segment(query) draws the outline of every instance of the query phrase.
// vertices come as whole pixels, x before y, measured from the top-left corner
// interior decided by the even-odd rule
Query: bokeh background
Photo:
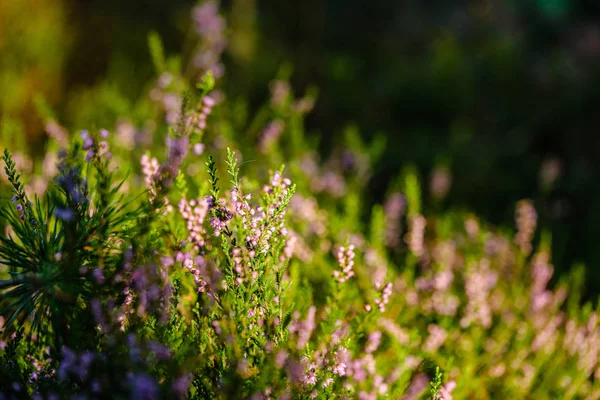
[[[269,83],[283,68],[291,68],[293,89],[301,93],[315,86],[319,90],[318,101],[306,124],[309,131],[319,136],[323,152],[334,145],[349,126],[357,128],[366,139],[382,133],[388,138],[385,156],[375,168],[372,183],[373,202],[382,199],[392,177],[407,164],[416,165],[428,192],[425,212],[452,209],[471,210],[495,225],[513,227],[515,202],[526,197],[535,201],[542,227],[552,234],[553,260],[559,273],[582,261],[587,267],[587,296],[600,293],[600,252],[595,244],[600,237],[600,111],[600,3],[595,1],[543,0],[453,0],[306,0],[299,2],[272,0],[234,0],[221,2],[229,27],[229,46],[224,58],[228,75],[222,84],[258,106],[269,97]],[[55,119],[70,129],[101,125],[119,115],[135,113],[135,99],[145,94],[154,73],[146,39],[151,30],[161,35],[167,53],[185,52],[191,22],[190,10],[197,2],[188,0],[0,0],[0,120],[3,142],[19,138],[21,146],[35,156],[43,150],[44,124],[39,111],[41,97]]]

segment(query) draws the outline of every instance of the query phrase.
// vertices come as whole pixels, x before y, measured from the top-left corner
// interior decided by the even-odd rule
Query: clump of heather
[[[548,235],[539,226],[534,202],[525,200],[517,204],[513,231],[500,231],[471,215],[457,212],[430,214],[415,169],[408,167],[391,186],[387,200],[368,209],[370,172],[386,145],[383,137],[366,144],[351,126],[330,155],[318,155],[315,140],[304,132],[303,121],[315,101],[312,90],[297,98],[288,82],[289,73],[282,69],[271,86],[271,98],[251,119],[241,107],[242,101],[219,87],[226,30],[216,2],[207,2],[193,10],[194,30],[201,37],[192,63],[194,74],[177,70],[178,62],[166,60],[156,34],[149,39],[157,74],[155,83],[136,109],[153,111],[143,115],[119,115],[107,129],[70,129],[53,119],[44,170],[37,174],[27,157],[5,150],[2,192],[7,194],[0,210],[0,398],[229,399],[307,399],[598,398],[600,394],[600,325],[596,308],[581,302],[582,269],[575,269],[570,279],[554,279]],[[446,168],[432,179],[432,202],[438,205],[450,188],[451,171]],[[31,182],[42,177],[46,185],[35,189]]]

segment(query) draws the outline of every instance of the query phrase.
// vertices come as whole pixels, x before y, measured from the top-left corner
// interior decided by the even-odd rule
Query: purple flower
[[[271,122],[267,125],[260,136],[258,145],[261,152],[265,153],[271,145],[273,143],[279,138],[283,131],[285,127],[284,121],[278,119]]]
[[[87,136],[84,140],[83,149],[86,150],[90,150],[92,147],[94,143],[94,141],[91,137]]]
[[[168,154],[168,159],[167,163],[164,167],[169,171],[172,177],[176,176],[182,163],[188,152],[189,138],[188,136],[178,137],[179,138],[169,137],[167,138]]]
[[[372,353],[376,351],[380,344],[382,335],[380,331],[374,331],[368,335],[368,339],[367,344],[365,348],[365,352],[368,353]]]
[[[212,196],[206,196],[205,199],[209,209],[213,208],[215,205],[215,198]]]
[[[169,348],[157,342],[152,341],[147,344],[147,346],[149,351],[155,354],[156,358],[160,360],[165,360],[169,358],[170,356],[170,352]]]
[[[309,307],[306,319],[303,321],[295,321],[290,324],[289,329],[290,333],[297,333],[298,337],[297,345],[297,349],[300,350],[304,348],[307,344],[316,326],[315,323],[315,319],[316,307],[314,306]]]
[[[196,143],[193,148],[194,154],[198,156],[202,154],[203,153],[205,148],[204,144],[198,143]]]
[[[77,357],[75,353],[65,346],[63,346],[61,352],[62,352],[63,358],[59,366],[58,371],[58,376],[60,380],[66,379],[68,373],[75,364],[77,359]]]
[[[161,265],[166,268],[172,266],[174,263],[174,261],[172,257],[164,256],[160,258],[161,260]]]
[[[524,254],[529,255],[532,249],[531,242],[535,233],[537,222],[537,213],[531,201],[527,200],[522,200],[517,203],[515,215],[516,223],[518,230],[514,240],[516,244],[520,246],[521,250]]]
[[[208,96],[204,96],[202,100],[203,104],[207,107],[211,108],[215,105],[215,101],[212,97]]]
[[[188,391],[192,376],[189,374],[187,374],[180,377],[175,380],[172,386],[173,390],[179,397],[183,399],[186,398],[187,393]]]
[[[336,254],[341,271],[336,269],[333,273],[334,277],[338,280],[339,283],[343,283],[355,275],[353,270],[355,253],[354,252],[354,245],[349,245],[347,249],[343,247],[339,248]]]
[[[86,155],[86,158],[85,158],[87,162],[90,162],[93,158],[95,154],[93,150],[89,150]]]
[[[58,208],[56,209],[55,210],[55,215],[56,215],[58,219],[65,221],[69,221],[73,219],[74,215],[74,211],[68,208]]]
[[[103,284],[105,280],[101,269],[94,269],[92,273],[98,284]]]
[[[100,383],[97,380],[93,380],[91,384],[91,389],[93,393],[98,393],[101,391],[101,387]]]
[[[158,386],[156,382],[149,376],[144,374],[140,374],[132,376],[131,383],[132,394],[131,398],[134,400],[150,400],[158,398]]]

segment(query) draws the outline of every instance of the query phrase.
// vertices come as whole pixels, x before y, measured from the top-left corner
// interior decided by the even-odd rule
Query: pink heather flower
[[[272,237],[278,233],[283,237],[287,231],[284,225],[284,214],[278,215],[276,219],[271,218],[279,209],[280,205],[287,195],[291,185],[291,181],[287,178],[283,178],[279,172],[275,172],[271,178],[270,184],[264,186],[263,191],[271,196],[270,204],[265,208],[260,207],[252,208],[248,202],[251,197],[248,195],[244,196],[241,192],[240,188],[234,187],[231,191],[231,201],[235,212],[241,219],[244,229],[249,234],[244,238],[247,248],[252,250],[249,255],[253,258],[258,254],[268,252],[271,247]]]
[[[195,66],[203,71],[212,71],[213,75],[218,78],[223,74],[223,67],[220,61],[221,56],[227,45],[227,40],[225,35],[226,27],[225,20],[218,13],[218,2],[211,0],[195,7],[192,11],[192,15],[195,29],[201,40],[199,50],[193,58]]]
[[[177,176],[180,166],[188,153],[189,139],[188,135],[180,137],[167,137],[168,157],[166,164],[163,164],[162,168],[166,169],[170,173],[170,177],[173,178]]]
[[[420,258],[425,255],[425,249],[424,238],[426,223],[426,218],[419,214],[417,214],[410,218],[409,225],[410,230],[406,238],[407,243],[409,248],[414,255]]]
[[[209,203],[204,199],[197,199],[189,201],[184,197],[180,201],[178,207],[180,213],[186,223],[186,227],[188,232],[188,236],[187,240],[194,245],[196,250],[198,251],[205,246],[205,241],[206,231],[203,225],[209,209]]]
[[[392,291],[392,283],[388,282],[383,288],[381,296],[381,298],[377,298],[373,301],[378,307],[380,311],[381,312],[385,312],[385,307],[389,302],[389,298],[391,297]]]
[[[400,193],[393,193],[386,201],[384,205],[384,211],[386,218],[386,229],[385,236],[387,245],[392,248],[396,248],[400,244],[401,232],[401,219],[405,211],[406,203],[404,196]]]
[[[489,292],[495,287],[498,277],[497,272],[490,269],[490,262],[486,259],[482,259],[479,264],[472,266],[467,273],[465,281],[465,291],[468,298],[468,302],[464,317],[460,322],[461,326],[464,328],[468,327],[472,322],[479,322],[482,326],[487,328],[491,326],[492,318],[492,312],[489,301]]]
[[[523,376],[522,378],[518,380],[518,384],[526,391],[528,390],[534,379],[536,374],[536,368],[531,365],[532,364],[526,363],[521,367],[521,371]]]
[[[457,312],[458,308],[460,304],[460,299],[456,296],[450,293],[438,291],[432,294],[431,300],[433,304],[433,309],[441,315],[448,316],[455,316]]]
[[[341,270],[335,270],[333,273],[334,277],[338,280],[339,283],[342,283],[354,276],[353,265],[354,267],[354,259],[355,255],[354,250],[355,246],[350,244],[347,248],[340,246],[336,254],[339,266]]]
[[[447,167],[443,167],[439,168],[436,168],[433,172],[430,183],[430,190],[433,198],[437,200],[442,200],[447,194],[451,186],[452,181],[452,177],[450,172]]]
[[[301,114],[305,114],[309,112],[313,109],[315,102],[314,98],[306,96],[304,97],[296,100],[292,103],[291,108],[294,112]]]
[[[170,267],[174,265],[175,261],[172,257],[165,256],[161,256],[163,257],[160,257],[162,267],[165,268],[166,268]]]
[[[454,381],[449,381],[441,387],[439,392],[438,395],[438,400],[452,400],[452,396],[451,393],[454,389],[456,386],[456,382]]]
[[[311,371],[307,373],[307,374],[303,380],[303,383],[307,385],[315,385],[317,382],[317,376],[315,372]]]
[[[562,165],[561,161],[557,158],[547,158],[542,164],[540,171],[540,178],[542,185],[546,188],[550,188],[554,183],[560,176],[562,172]]]
[[[285,125],[283,121],[278,119],[271,122],[267,125],[261,134],[258,140],[258,146],[259,150],[263,153],[267,152],[273,143],[276,142],[283,132]]]
[[[194,259],[189,253],[184,253],[183,267],[187,269],[189,273],[193,276],[195,282],[198,288],[198,292],[203,293],[206,291],[208,284],[207,280],[206,262],[202,256],[198,256]]]
[[[348,324],[344,323],[340,320],[337,320],[335,323],[336,328],[337,328],[331,335],[330,343],[333,345],[336,345],[340,343],[344,337],[348,335],[349,329],[349,328]]]
[[[440,265],[440,267],[448,269],[452,268],[458,258],[457,255],[457,246],[454,240],[448,240],[439,242],[435,245],[432,251],[432,256],[436,263]]]
[[[195,155],[199,156],[203,154],[205,147],[204,145],[200,143],[196,143],[195,145],[194,143],[193,151]]]
[[[49,137],[53,138],[61,147],[68,147],[68,134],[66,130],[54,120],[52,119],[46,121],[45,127],[45,131]]]
[[[142,171],[144,178],[146,188],[150,190],[151,196],[154,197],[156,193],[154,187],[157,175],[159,171],[160,166],[157,159],[153,157],[151,158],[145,153],[141,158],[140,163],[141,161]]]
[[[563,320],[562,315],[558,315],[551,319],[549,323],[538,334],[535,338],[533,342],[531,347],[532,351],[536,352],[540,350],[544,350],[547,354],[551,354],[554,351],[557,339],[558,339],[558,329],[561,324]]]
[[[402,400],[418,400],[420,395],[429,384],[429,378],[424,373],[419,373],[414,377],[410,383],[408,388],[405,394],[402,398]]]
[[[470,217],[465,220],[464,227],[465,225],[465,230],[470,238],[475,238],[479,232],[479,225],[478,221],[474,218]]]
[[[285,245],[283,251],[283,255],[284,259],[291,259],[294,253],[294,250],[298,241],[298,236],[297,238],[296,234],[292,233],[293,234],[289,234],[289,236],[285,243]]]
[[[430,353],[434,353],[443,345],[446,340],[447,336],[447,332],[442,328],[434,324],[429,324],[428,329],[429,335],[425,342],[423,346],[423,351]]]
[[[385,318],[381,318],[378,322],[379,326],[387,332],[391,336],[395,338],[399,343],[403,345],[407,345],[409,341],[409,334],[404,331],[400,326],[396,324],[393,320]]]
[[[345,347],[341,347],[335,352],[334,359],[334,363],[331,368],[331,372],[339,376],[345,376],[347,372],[348,365],[351,361],[351,356],[349,351]]]
[[[326,388],[330,386],[334,381],[333,378],[329,377],[322,382],[322,387]]]
[[[347,189],[345,181],[343,177],[337,172],[331,170],[327,170],[321,177],[316,177],[312,185],[315,190],[319,192],[328,192],[333,196],[337,198],[341,197],[345,194]]]
[[[192,15],[193,19],[196,24],[195,28],[196,28],[198,34],[209,36],[219,33],[224,27],[224,20],[218,16],[218,4],[213,1],[208,1],[196,7],[192,10]]]
[[[297,334],[297,349],[300,350],[304,348],[307,344],[316,326],[315,321],[316,307],[314,306],[309,307],[306,319],[303,321],[294,321],[290,323],[289,328],[290,333]]]
[[[181,97],[177,95],[172,93],[168,93],[164,94],[159,91],[153,92],[151,94],[153,100],[162,102],[162,105],[165,111],[165,119],[168,124],[172,126],[176,124],[181,118]]]
[[[122,119],[118,121],[116,131],[117,140],[120,146],[121,146],[128,150],[132,150],[136,143],[136,134],[138,133],[135,126],[131,122],[127,120]]]
[[[306,376],[305,371],[305,367],[302,363],[291,361],[286,365],[291,381],[295,384],[303,383]]]
[[[365,352],[368,353],[372,353],[376,351],[380,344],[382,335],[380,331],[374,331],[368,335],[367,343],[365,348]]]
[[[212,108],[215,104],[215,100],[211,97],[207,95],[203,97],[202,102],[206,107]]]
[[[389,386],[386,382],[385,384],[384,378],[380,375],[376,375],[373,380],[373,384],[374,388],[378,391],[380,395],[384,396],[388,391]]]
[[[360,391],[358,395],[358,399],[361,400],[376,400],[377,398],[377,397],[376,393],[368,393],[364,391]]]
[[[532,260],[532,272],[531,272],[533,281],[532,284],[532,291],[535,295],[545,291],[548,283],[551,278],[553,274],[553,268],[550,264],[549,261],[550,255],[546,252],[542,252],[535,255]]]
[[[315,198],[305,198],[297,194],[290,200],[290,208],[294,219],[298,221],[306,221],[309,225],[310,235],[322,236],[326,233],[327,216],[325,212],[319,209]]]
[[[206,129],[208,116],[211,114],[215,101],[212,97],[208,96],[204,96],[202,102],[203,105],[198,109],[190,113],[186,116],[186,125],[187,129],[203,131],[202,130]],[[194,153],[199,156],[204,151],[204,147],[201,143],[194,146]]]
[[[448,290],[453,282],[454,275],[451,269],[446,269],[441,271],[434,276],[434,280],[433,284],[436,290],[443,292]]]
[[[501,376],[504,375],[505,371],[506,371],[506,367],[504,363],[500,363],[489,368],[489,375],[492,377],[496,378]]]
[[[365,381],[368,377],[375,374],[375,360],[372,354],[366,354],[364,357],[351,361],[348,365],[347,375],[352,377],[354,381],[359,382]]]
[[[271,92],[271,105],[276,108],[283,106],[290,96],[291,90],[289,83],[286,81],[280,80],[276,80],[271,82],[270,86]]]
[[[554,298],[559,302],[562,295],[558,290],[554,296],[553,295],[552,291],[546,289],[548,281],[549,281],[553,273],[553,268],[549,261],[549,253],[543,252],[535,255],[532,260],[532,269],[531,273],[532,277],[531,296],[531,309],[534,314],[534,323],[538,329],[542,329],[539,325],[544,323],[546,319],[544,313],[540,313],[540,311],[547,307],[552,305]]]
[[[276,365],[280,368],[283,367],[288,356],[288,353],[284,350],[279,350],[276,355],[275,361]]]
[[[517,203],[516,213],[515,214],[518,231],[514,240],[516,244],[520,246],[522,252],[527,255],[529,255],[532,249],[531,242],[533,238],[537,224],[537,213],[531,201],[527,200],[522,200]]]

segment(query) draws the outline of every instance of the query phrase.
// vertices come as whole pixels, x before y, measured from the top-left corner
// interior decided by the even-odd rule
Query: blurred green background
[[[368,138],[384,132],[388,145],[383,161],[374,167],[373,202],[382,200],[392,177],[408,162],[417,165],[425,183],[445,170],[451,172],[451,186],[446,196],[429,196],[429,212],[451,209],[469,209],[495,224],[512,227],[515,201],[524,198],[534,199],[542,225],[552,233],[554,266],[561,272],[580,262],[587,264],[589,293],[600,293],[600,253],[594,245],[600,234],[600,137],[597,132],[600,120],[600,4],[596,1],[542,0],[487,1],[397,0],[306,0],[299,2],[272,0],[236,0],[220,2],[229,24],[229,46],[225,56],[226,71],[225,88],[249,99],[252,106],[268,100],[268,85],[285,62],[293,66],[292,85],[300,93],[313,84],[319,88],[318,102],[307,123],[307,129],[320,137],[323,152],[339,142],[342,130],[351,122]],[[154,73],[147,47],[148,33],[153,30],[161,35],[167,53],[185,52],[194,0],[81,0],[0,0],[0,116],[4,127],[27,139],[28,150],[34,154],[43,148],[43,121],[35,110],[35,95],[41,92],[60,122],[73,130],[86,122],[100,125],[112,116],[95,110],[80,112],[91,98],[103,96],[116,114],[129,112],[136,98],[145,94]]]

